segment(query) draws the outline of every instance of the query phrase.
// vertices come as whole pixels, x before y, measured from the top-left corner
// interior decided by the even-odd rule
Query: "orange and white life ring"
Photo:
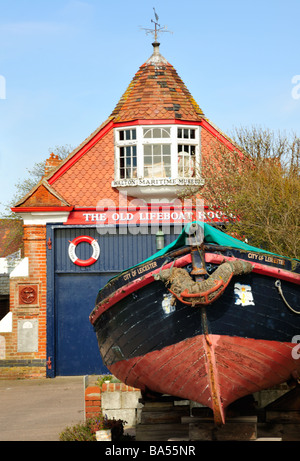
[[[88,266],[93,264],[98,260],[100,253],[100,248],[98,243],[97,240],[89,236],[84,235],[75,238],[71,241],[69,245],[68,252],[70,258],[73,263],[80,266]],[[80,242],[85,242],[89,243],[92,247],[93,251],[92,255],[89,259],[85,260],[82,260],[77,257],[76,252],[76,247]]]

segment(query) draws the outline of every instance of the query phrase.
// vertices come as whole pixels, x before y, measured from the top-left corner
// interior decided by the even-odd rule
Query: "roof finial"
[[[155,22],[152,18],[151,20],[152,24],[153,22],[155,26],[154,35],[154,39],[156,43],[157,40],[157,35],[158,31],[157,30],[157,25],[160,29],[160,24],[158,24],[158,20],[159,18],[156,12],[154,6],[153,8],[155,17],[156,21]]]
[[[154,35],[154,41],[153,46],[155,46],[159,45],[158,40],[157,42],[158,36],[158,34],[162,32],[168,32],[173,33],[170,31],[168,31],[166,26],[161,27],[159,23],[158,22],[159,18],[156,12],[154,6],[153,8],[154,12],[155,20],[151,19],[151,22],[154,23],[154,29],[150,29],[144,28],[142,29],[146,31],[146,35],[150,33]]]

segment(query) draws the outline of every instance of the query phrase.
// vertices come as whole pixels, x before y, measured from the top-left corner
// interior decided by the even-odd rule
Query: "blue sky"
[[[299,0],[253,0],[249,2],[238,0],[187,0],[183,1],[173,0],[115,0],[111,2],[99,0],[12,0],[0,0],[0,202],[7,204],[15,193],[15,183],[28,176],[26,169],[49,156],[49,149],[64,145],[76,147],[108,117],[138,69],[152,53],[152,37],[141,28],[152,28],[153,6],[159,15],[160,24],[173,32],[160,34],[160,52],[174,67],[208,118],[228,135],[234,127],[258,125],[275,130],[300,133],[300,71]]]

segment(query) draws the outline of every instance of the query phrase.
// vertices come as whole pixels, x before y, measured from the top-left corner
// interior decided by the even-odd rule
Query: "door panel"
[[[109,372],[102,362],[95,333],[89,319],[89,315],[94,307],[97,294],[100,288],[105,285],[114,274],[107,274],[103,275],[93,274],[61,274],[56,276],[56,306],[60,306],[57,310],[56,327],[56,374],[63,376],[93,374],[104,374]]]
[[[95,334],[89,320],[89,316],[95,305],[95,301],[99,290],[115,275],[121,271],[135,265],[152,255],[156,250],[155,234],[151,233],[134,235],[121,229],[116,229],[116,233],[99,234],[96,228],[48,225],[47,239],[51,238],[54,243],[52,250],[48,250],[47,263],[47,298],[48,311],[47,336],[49,343],[49,357],[53,357],[55,362],[55,369],[49,370],[48,374],[65,376],[72,375],[103,374],[109,372],[102,362]],[[71,260],[68,253],[69,244],[74,238],[85,234],[98,240],[100,254],[98,259],[94,264],[84,267],[74,264]],[[90,258],[92,250],[90,244],[83,242],[76,245],[76,257],[85,260]],[[165,235],[165,246],[176,238],[178,234],[172,227],[170,234]]]

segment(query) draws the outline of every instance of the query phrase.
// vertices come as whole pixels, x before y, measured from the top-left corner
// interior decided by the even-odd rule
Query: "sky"
[[[144,29],[153,29],[154,6],[161,26],[167,28],[159,36],[161,54],[173,65],[204,113],[220,130],[229,135],[235,127],[261,126],[276,131],[300,134],[300,37],[299,30],[300,0],[253,0],[248,2],[240,0],[184,0],[115,0],[111,2],[99,0],[0,0],[0,213],[5,212],[5,205],[11,201],[16,191],[16,183],[28,177],[28,171],[38,162],[44,161],[57,146],[70,146],[74,149],[107,119],[139,68],[152,53],[153,36]]]

